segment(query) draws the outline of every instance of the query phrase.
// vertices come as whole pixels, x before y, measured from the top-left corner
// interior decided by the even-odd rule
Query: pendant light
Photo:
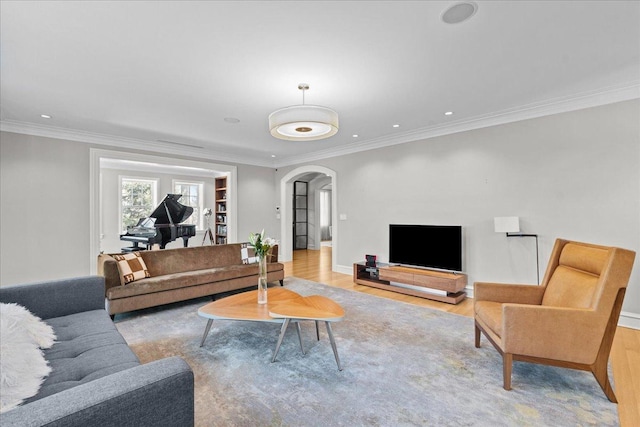
[[[326,107],[311,105],[305,105],[305,91],[309,89],[309,84],[302,83],[297,86],[302,92],[303,101],[301,105],[286,107],[273,112],[269,116],[269,127],[271,135],[278,139],[297,141],[307,141],[318,140],[328,138],[336,134],[339,128],[338,119],[338,114],[334,111]]]

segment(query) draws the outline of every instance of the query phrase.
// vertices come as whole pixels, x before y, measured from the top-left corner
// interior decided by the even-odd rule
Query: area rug
[[[210,300],[204,299],[117,316],[116,325],[143,363],[175,355],[182,357],[189,363],[195,373],[195,416],[197,426],[553,426],[618,425],[616,406],[608,401],[590,373],[559,368],[515,362],[513,369],[513,391],[502,389],[502,363],[499,355],[484,338],[480,350],[473,346],[473,319],[294,278],[286,278],[285,287],[304,295],[321,294],[341,303],[346,313],[345,320],[332,324],[343,371],[338,371],[326,331],[321,328],[321,341],[316,341],[314,322],[301,323],[306,355],[301,354],[294,326],[289,327],[275,364],[270,361],[280,329],[280,324],[215,320],[204,346],[198,347],[207,321],[197,315],[197,309]]]

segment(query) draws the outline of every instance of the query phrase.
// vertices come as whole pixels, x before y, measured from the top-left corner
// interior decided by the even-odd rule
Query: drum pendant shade
[[[269,129],[272,136],[279,139],[297,141],[307,141],[318,140],[328,138],[336,134],[339,128],[338,115],[335,111],[325,107],[312,105],[304,105],[304,90],[308,90],[308,85],[304,84],[300,84],[299,89],[303,90],[303,105],[299,105],[287,107],[277,110],[269,115]]]

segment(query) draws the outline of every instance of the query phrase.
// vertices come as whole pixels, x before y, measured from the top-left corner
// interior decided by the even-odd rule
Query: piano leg
[[[188,241],[191,236],[182,236],[183,242],[185,248],[188,247]]]
[[[129,247],[121,248],[121,251],[124,252],[131,252],[140,251],[144,250],[144,248],[139,246],[138,242],[133,242],[132,241],[133,245]]]

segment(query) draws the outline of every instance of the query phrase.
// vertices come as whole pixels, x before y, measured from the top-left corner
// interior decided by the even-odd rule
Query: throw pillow
[[[242,243],[241,246],[241,252],[242,264],[250,264],[257,263],[258,259],[256,255],[255,254],[255,248],[251,247],[248,243]]]
[[[124,283],[127,284],[137,280],[150,277],[150,276],[145,263],[139,252],[132,252],[134,253],[120,254],[116,254],[112,255],[115,260],[118,261],[119,269],[124,279]]]
[[[0,342],[0,414],[18,406],[25,400],[37,394],[42,383],[51,370],[40,348],[48,348],[52,346],[56,337],[52,328],[23,307],[12,303],[8,304],[0,303],[0,334],[2,338]]]

